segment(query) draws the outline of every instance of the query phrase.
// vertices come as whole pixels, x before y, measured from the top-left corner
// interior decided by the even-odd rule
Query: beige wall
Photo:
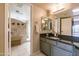
[[[5,36],[4,29],[5,24],[4,26],[5,16],[5,5],[4,4],[0,4],[0,55],[3,55],[4,51],[4,34]]]
[[[41,18],[42,16],[46,16],[46,11],[39,7],[35,5],[32,5],[32,30],[33,28],[32,33],[32,38],[33,36],[32,40],[33,42],[32,43],[33,47],[33,51],[31,52],[34,52],[39,51],[40,47],[39,43],[40,44],[39,38],[39,34],[41,29]],[[36,26],[36,31],[35,28],[35,24]]]
[[[7,38],[8,38],[8,35],[7,35],[8,33],[6,32],[8,27],[7,26],[8,24],[7,24],[7,21],[6,21],[6,23],[5,23],[5,20],[7,20],[7,19],[5,19],[6,17],[5,17],[6,16],[6,13],[5,13],[6,11],[5,11],[5,4],[2,4],[0,3],[0,55],[5,55],[5,52],[8,51],[6,48],[8,48],[7,43],[4,42],[7,42],[8,40]],[[4,46],[6,45],[7,47]],[[5,51],[5,49],[7,50]],[[6,27],[6,30],[5,27]],[[6,39],[5,38],[6,37]],[[7,40],[5,41],[5,40]],[[8,14],[7,14],[8,15]],[[7,24],[7,25],[6,24]],[[6,36],[7,36],[7,37]]]

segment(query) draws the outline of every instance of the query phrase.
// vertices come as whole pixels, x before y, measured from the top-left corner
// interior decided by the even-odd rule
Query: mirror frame
[[[51,31],[52,30],[52,20],[49,17],[41,17],[41,31]],[[44,20],[46,24],[46,21],[44,19],[47,18],[47,21],[49,21],[47,22],[47,26],[50,26],[50,28],[48,28],[46,30],[43,30],[43,23],[42,23],[42,20]],[[48,23],[50,24],[48,25]],[[50,22],[50,23],[49,23]]]

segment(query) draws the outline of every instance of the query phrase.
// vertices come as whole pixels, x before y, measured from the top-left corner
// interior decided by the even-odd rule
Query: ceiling
[[[35,5],[47,11],[48,10],[49,10],[51,15],[53,15],[57,17],[64,17],[73,16],[72,9],[79,8],[79,3],[67,3],[63,4],[64,8],[64,9],[59,12],[58,11],[54,13],[53,14],[54,7],[58,4],[60,3],[32,3]],[[12,3],[11,5],[10,3],[10,7],[11,17],[14,18],[15,18],[21,21],[25,22],[30,19],[30,4],[22,3]],[[59,8],[57,7],[56,7],[57,9]]]
[[[14,3],[10,4],[10,14],[11,18],[14,18],[23,22],[27,22],[25,21],[30,20],[30,5],[29,4],[21,3]]]
[[[69,16],[73,16],[72,10],[76,8],[79,8],[79,3],[67,3],[63,4],[64,6],[64,10],[62,10],[59,12],[52,13],[54,12],[51,11],[55,9],[53,7],[58,3],[36,3],[33,5],[40,6],[38,7],[42,8],[47,11],[48,9],[50,12],[50,14],[53,14],[57,16],[57,17],[63,17],[67,16],[65,17]],[[60,16],[60,15],[61,15],[62,16]]]
[[[55,4],[62,4],[60,3],[36,3],[34,4],[46,10],[51,10],[51,9],[54,5]],[[68,7],[73,8],[71,9],[78,7],[79,7],[79,3],[62,3]]]

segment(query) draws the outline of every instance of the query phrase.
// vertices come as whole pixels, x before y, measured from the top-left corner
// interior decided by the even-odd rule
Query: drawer
[[[62,49],[55,46],[52,46],[51,52],[51,56],[72,56],[72,53]]]
[[[49,56],[50,56],[51,53],[50,52],[51,49],[50,44],[47,43],[43,41],[41,41],[40,48],[42,52]]]
[[[40,38],[41,41],[46,41],[46,38]]]
[[[56,41],[48,39],[46,39],[46,42],[50,43],[48,44],[56,45]]]
[[[59,42],[57,42],[57,46],[63,49],[67,50],[71,52],[73,52],[73,46],[65,43]]]

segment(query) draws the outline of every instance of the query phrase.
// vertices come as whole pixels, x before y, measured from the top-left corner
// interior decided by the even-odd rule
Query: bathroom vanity
[[[69,17],[63,16],[65,17],[61,17],[54,19],[56,20],[52,20],[54,21],[52,25],[52,28],[48,29],[50,30],[46,29],[46,31],[46,33],[44,33],[40,34],[40,50],[45,54],[49,56],[79,56],[79,22],[78,24],[79,20],[78,21],[79,18],[78,17],[74,18],[76,17]],[[52,30],[52,31],[50,34],[49,32]],[[44,30],[43,30],[40,32],[45,31],[45,30]],[[48,22],[47,25],[49,24],[50,25]],[[45,27],[48,28],[50,27]],[[43,18],[42,20],[44,20]],[[42,21],[41,23],[43,23]]]
[[[40,36],[40,49],[45,55],[50,56],[79,56],[79,49],[78,45],[79,43],[77,42],[76,41],[74,45],[74,42],[71,40],[67,40],[55,37],[51,36],[53,37],[50,37]]]

